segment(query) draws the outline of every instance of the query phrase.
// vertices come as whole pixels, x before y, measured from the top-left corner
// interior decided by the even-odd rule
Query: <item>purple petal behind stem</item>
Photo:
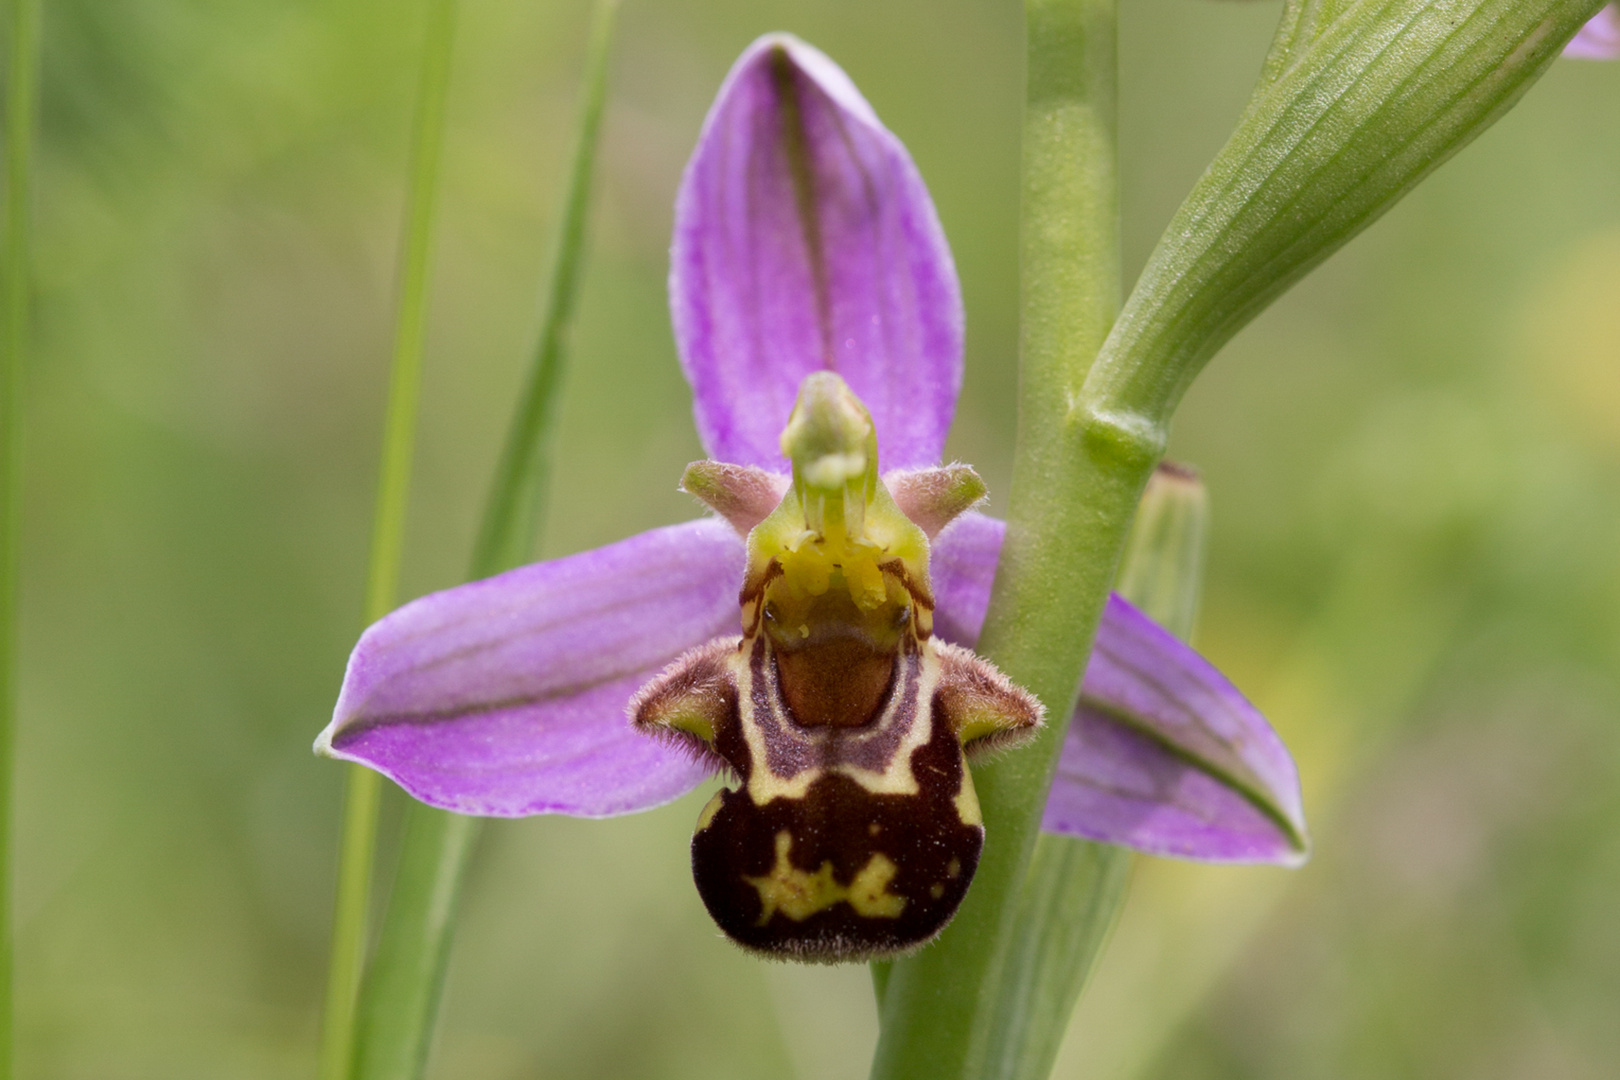
[[[1609,60],[1620,58],[1620,10],[1612,2],[1603,8],[1576,33],[1575,37],[1565,46],[1563,57],[1578,59]]]
[[[803,377],[816,370],[835,369],[872,411],[884,470],[932,465],[939,459],[961,382],[963,327],[960,293],[951,255],[928,192],[903,145],[881,123],[845,73],[825,55],[789,35],[769,35],[752,44],[732,68],[706,120],[677,199],[670,279],[671,312],[683,367],[693,388],[697,426],[711,458],[786,472],[778,441]]]
[[[1257,710],[1208,662],[1117,595],[1109,598],[1082,689],[1082,702],[1069,729],[1042,824],[1047,831],[1127,846],[1147,853],[1206,861],[1298,864],[1305,856],[1307,844],[1296,769],[1284,745]],[[1005,525],[971,511],[940,533],[932,554],[937,630],[947,640],[971,646],[982,626]]]
[[[930,552],[930,573],[936,601],[935,632],[947,641],[971,648],[976,644],[985,619],[1005,528],[1004,522],[975,511],[965,512],[938,534]]]
[[[632,694],[674,657],[705,640],[736,630],[743,545],[724,521],[704,520],[647,532],[604,548],[524,568],[418,599],[367,629],[351,657],[332,723],[317,740],[316,751],[378,769],[423,802],[457,812],[493,816],[556,813],[596,817],[634,812],[667,802],[696,786],[707,770],[678,750],[633,731],[624,709]]]
[[[1082,687],[1082,700],[1062,751],[1042,826],[1047,830],[1125,845],[1147,853],[1216,862],[1265,862],[1298,865],[1309,851],[1296,769],[1286,747],[1254,706],[1206,660],[1115,594],[1110,598]]]

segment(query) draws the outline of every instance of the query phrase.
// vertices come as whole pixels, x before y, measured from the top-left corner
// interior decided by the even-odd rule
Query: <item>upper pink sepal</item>
[[[873,415],[884,470],[932,465],[940,458],[962,377],[963,312],[953,261],[929,194],[905,147],[883,125],[845,73],[824,54],[790,35],[772,34],[753,42],[731,69],[709,113],[678,193],[669,285],[673,324],[682,364],[693,390],[697,428],[712,459],[788,472],[778,442],[804,376],[829,368],[842,376]]]

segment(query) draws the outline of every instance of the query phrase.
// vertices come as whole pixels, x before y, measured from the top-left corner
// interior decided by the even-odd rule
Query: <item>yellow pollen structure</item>
[[[807,531],[794,538],[777,553],[789,595],[806,599],[823,595],[841,578],[857,608],[864,612],[873,612],[892,600],[887,582],[879,564],[890,556],[885,547],[866,538],[852,536],[842,528],[820,535]]]
[[[924,531],[901,511],[879,476],[876,433],[867,409],[836,374],[819,371],[806,378],[781,440],[782,451],[792,462],[793,484],[775,510],[750,532],[748,580],[758,582],[778,646],[791,647],[813,640],[829,621],[854,623],[876,648],[893,648],[904,625],[922,641],[931,633],[931,600],[927,599],[929,541]],[[925,591],[921,611],[912,594],[913,588]],[[752,632],[751,612],[745,612],[744,633]]]
[[[764,876],[743,878],[759,892],[763,911],[757,924],[764,926],[778,910],[797,923],[840,902],[847,902],[863,917],[898,918],[907,901],[888,892],[888,886],[898,871],[896,865],[882,853],[874,854],[847,887],[837,884],[831,861],[824,861],[814,874],[794,867],[789,858],[793,838],[788,830],[780,830],[775,837],[776,861],[770,872]]]

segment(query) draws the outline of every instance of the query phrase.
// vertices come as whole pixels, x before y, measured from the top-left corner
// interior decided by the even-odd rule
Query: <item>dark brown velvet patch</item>
[[[875,794],[843,775],[826,774],[813,781],[802,798],[777,798],[759,807],[743,790],[722,792],[720,808],[706,827],[697,831],[692,844],[694,878],[709,913],[728,936],[746,948],[775,956],[822,962],[862,960],[905,953],[931,940],[949,921],[966,893],[982,849],[983,828],[962,824],[956,805],[963,767],[959,744],[945,725],[936,725],[929,742],[913,751],[911,765],[921,790],[915,795]],[[748,879],[769,876],[778,859],[778,835],[791,836],[789,856],[793,868],[813,876],[829,863],[834,883],[845,888],[880,854],[896,869],[885,891],[905,901],[896,917],[862,915],[847,900],[839,900],[799,920],[779,910],[766,916],[759,887]]]
[[[918,713],[922,659],[916,647],[903,648],[895,663],[895,674],[881,704],[877,720],[857,727],[835,725],[811,726],[800,723],[786,706],[776,678],[777,670],[769,644],[763,636],[753,642],[749,659],[749,700],[753,721],[763,735],[768,769],[775,776],[789,781],[807,770],[845,763],[874,772],[886,772],[892,767],[896,753],[919,718]],[[750,753],[739,723],[732,737],[717,729],[715,748],[741,776],[751,775]],[[882,712],[892,704],[895,709],[886,716]]]
[[[874,719],[886,700],[895,668],[895,650],[877,651],[855,636],[820,641],[792,651],[778,648],[774,651],[778,681],[787,707],[797,721],[804,726],[861,727]]]

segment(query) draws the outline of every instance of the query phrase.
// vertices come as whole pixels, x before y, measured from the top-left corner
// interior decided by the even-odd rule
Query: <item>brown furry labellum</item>
[[[854,571],[836,562],[819,591],[796,590],[791,556],[757,561],[742,598],[745,636],[718,639],[683,656],[640,692],[629,710],[637,727],[678,740],[736,781],[703,807],[692,843],[693,873],[700,894],[717,925],[741,947],[770,957],[815,962],[859,961],[903,955],[933,940],[954,915],[971,882],[984,841],[984,828],[967,760],[974,755],[1026,739],[1042,721],[1040,703],[975,654],[932,637],[932,600],[925,577],[898,560],[876,560],[885,599],[860,603]]]

